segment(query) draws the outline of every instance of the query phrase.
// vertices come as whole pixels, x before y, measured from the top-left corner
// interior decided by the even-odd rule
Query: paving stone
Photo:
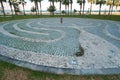
[[[120,40],[119,42],[120,37],[115,35],[116,34],[120,33],[119,31],[120,27],[120,22],[116,22],[100,20],[90,19],[65,18],[63,24],[60,24],[58,18],[44,18],[46,19],[43,18],[39,19],[20,20],[5,22],[0,23],[0,59],[6,61],[13,63],[19,66],[26,67],[35,70],[45,71],[53,73],[62,74],[66,73],[69,74],[83,75],[86,74],[120,74]],[[83,48],[85,52],[83,56],[77,57],[73,54],[79,51],[79,46],[80,44]],[[115,31],[113,30],[112,32],[112,27],[113,23],[117,25],[115,25]],[[44,37],[40,35],[49,35],[49,37]],[[10,31],[16,32],[14,33],[16,34],[11,34]],[[54,36],[52,37],[50,39],[50,36]],[[109,25],[110,27],[107,26]],[[34,37],[36,38],[31,38]],[[45,44],[47,45],[42,45]]]

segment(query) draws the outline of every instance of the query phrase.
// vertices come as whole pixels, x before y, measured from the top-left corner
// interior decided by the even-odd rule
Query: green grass
[[[35,71],[28,69],[20,67],[17,66],[3,61],[0,61],[0,80],[7,80],[8,77],[9,79],[10,80],[19,80],[18,78],[21,78],[21,80],[120,80],[120,75],[78,75],[80,76],[76,75],[71,75],[63,74],[65,75],[60,75],[49,73],[37,71]],[[17,74],[17,77],[16,76]],[[20,76],[21,75],[23,76]]]
[[[69,15],[63,15],[63,17],[72,18],[70,17],[75,18],[89,18],[98,19],[109,20],[120,21],[120,15],[114,15],[110,16],[104,15],[98,16],[100,15],[80,15],[82,16],[78,15],[73,15],[67,16]],[[38,15],[40,16],[32,15],[25,15],[27,16],[21,15],[17,15],[19,16],[9,17],[1,17],[0,15],[0,22],[14,20],[25,19],[38,18],[57,18],[55,17],[60,18],[60,15],[51,16],[49,15]]]
[[[0,80],[120,80],[120,74],[116,75],[78,75],[80,76],[75,75],[71,75],[63,74],[65,75],[60,75],[49,73],[37,71],[35,71],[25,68],[20,67],[13,64],[11,64],[7,62],[1,61],[0,59]],[[26,19],[35,18],[53,18],[53,16],[45,15],[40,16],[30,15],[22,16],[18,15],[20,16],[8,17],[0,17],[0,22],[14,20]],[[103,16],[93,15],[89,16],[87,15],[81,16],[77,15],[74,15],[70,16],[64,16],[62,17],[67,17],[71,18],[69,17],[80,18],[91,18],[98,19],[109,20],[120,21],[120,15],[118,16],[114,16],[116,15],[109,17],[110,16],[101,15]],[[55,15],[54,17],[59,17],[59,15]]]

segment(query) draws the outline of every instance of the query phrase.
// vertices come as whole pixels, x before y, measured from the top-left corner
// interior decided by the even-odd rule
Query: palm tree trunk
[[[36,1],[34,1],[34,2],[36,13],[37,16],[37,9],[36,4],[37,6]]]
[[[9,5],[11,10],[12,16],[13,18],[13,13],[12,4],[10,2]]]
[[[60,0],[60,8],[59,6],[60,12],[60,16],[62,12],[61,13],[61,8],[62,2]]]
[[[85,4],[85,0],[83,0],[83,16],[84,14]]]
[[[38,5],[37,0],[35,2],[36,14],[37,15],[39,15]]]
[[[54,3],[54,1],[52,1],[53,6],[55,6]],[[54,13],[53,11],[53,15],[54,17]]]
[[[40,15],[42,15],[42,8],[41,1],[39,2],[40,6]]]
[[[39,16],[39,12],[38,1],[37,3],[37,10]]]
[[[26,15],[25,12],[24,4],[22,4],[23,8],[24,15]]]
[[[99,11],[99,15],[101,15],[101,8],[102,4],[100,2]]]
[[[68,16],[69,14],[69,3],[68,5]]]
[[[9,4],[11,11],[12,14],[11,14],[13,18],[13,12],[14,12],[12,8],[12,3],[9,1],[11,0],[7,1],[9,2]]]
[[[90,10],[90,14],[91,16],[92,8],[92,3],[91,1]]]
[[[109,7],[109,11],[108,15],[110,15],[111,9],[111,4]]]
[[[51,7],[51,3],[50,1],[50,5]]]
[[[65,15],[68,13],[66,12],[67,10],[67,5],[65,3]]]
[[[111,15],[112,15],[114,4],[114,0],[113,1],[112,6]]]
[[[54,1],[52,2],[53,6],[55,6]]]
[[[71,4],[71,15],[72,13],[72,2]]]
[[[67,5],[65,3],[65,12],[67,9]]]
[[[83,15],[84,15],[85,3],[83,3]]]
[[[80,4],[80,10],[79,14],[81,15],[82,4],[81,6]]]
[[[117,7],[116,5],[116,13],[117,11],[118,5]]]
[[[81,15],[81,4],[80,7],[79,15]]]
[[[4,17],[6,15],[4,9],[3,3],[2,0],[0,0],[1,5],[3,12]]]
[[[13,5],[15,15],[17,15],[16,8],[14,4]]]
[[[52,2],[52,6],[54,6],[55,8],[54,1],[52,1],[51,0],[50,5],[51,7],[51,2]],[[50,14],[54,16],[54,12],[50,13]]]

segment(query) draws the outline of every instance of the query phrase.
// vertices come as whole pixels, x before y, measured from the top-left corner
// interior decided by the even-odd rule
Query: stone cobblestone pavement
[[[30,69],[43,71],[60,74],[64,74],[65,73],[70,74],[74,74],[78,75],[83,74],[119,74],[120,72],[120,22],[111,21],[105,20],[88,19],[72,18],[66,18],[62,19],[64,20],[62,24],[60,23],[60,19],[56,18],[42,18],[40,19],[32,19],[20,20],[5,22],[0,23],[0,59],[8,62],[13,63],[19,66],[30,68]],[[79,51],[79,47],[80,45],[83,47],[84,51],[84,55],[79,57],[75,57],[75,53]]]

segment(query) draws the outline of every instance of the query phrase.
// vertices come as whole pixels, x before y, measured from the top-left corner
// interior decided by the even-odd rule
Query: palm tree
[[[70,0],[71,8],[71,15],[72,13],[72,8],[73,0]]]
[[[77,2],[80,6],[80,12],[79,12],[81,16],[82,3],[83,3],[82,0],[77,0]]]
[[[88,1],[90,4],[90,14],[91,16],[92,8],[92,4],[96,1],[94,0],[88,0]]]
[[[101,10],[102,4],[105,4],[107,2],[104,0],[97,0],[96,2],[97,6],[99,3],[99,15],[101,15]]]
[[[20,4],[22,4],[24,14],[25,16],[25,8],[24,7],[27,2],[23,1],[25,0],[20,0]]]
[[[49,0],[50,4],[51,7],[51,3],[52,1],[52,6],[55,7],[54,1],[55,2],[59,1],[57,0]],[[54,16],[54,12],[53,10],[53,14]]]
[[[112,4],[111,15],[112,15],[114,5],[115,1],[116,0],[112,0]]]
[[[115,0],[114,5],[116,7],[116,11],[119,5],[120,7],[120,0]]]
[[[13,16],[13,12],[14,12],[12,8],[12,4],[11,0],[7,1],[9,2],[10,10],[11,8],[12,18]]]
[[[17,2],[15,3],[13,3],[15,14],[16,15],[18,15],[19,11],[20,13],[19,3]]]
[[[85,3],[87,1],[83,0],[83,15],[84,15]]]
[[[14,9],[15,15],[19,14],[17,13],[21,11],[20,10],[19,6],[20,2],[16,0],[10,0],[9,4],[10,4],[12,10],[12,4]]]
[[[49,2],[52,2],[52,6],[55,6],[54,2],[57,2],[59,0],[49,0]]]
[[[40,13],[42,16],[42,5],[41,4],[43,3],[40,3],[44,0],[38,0],[40,7]]]
[[[1,5],[4,17],[6,15],[5,12],[3,4],[3,2],[6,2],[6,0],[0,0]]]
[[[63,0],[58,0],[58,2],[60,2],[59,6],[60,14],[62,13],[61,8]]]
[[[53,7],[54,5],[54,0],[49,0],[50,4],[51,7],[51,2]]]
[[[68,16],[69,14],[69,7],[70,1],[68,0],[63,0],[63,3],[61,4],[65,5],[65,12],[67,9],[68,6]]]
[[[38,0],[31,0],[29,1],[34,2],[35,7],[36,11],[36,15],[39,13],[38,8],[38,2],[37,4]]]
[[[112,0],[108,0],[107,3],[108,6],[109,4],[109,11],[108,15],[110,15],[112,4]]]
[[[65,5],[65,12],[67,10],[66,1],[67,0],[63,0],[62,4]]]

